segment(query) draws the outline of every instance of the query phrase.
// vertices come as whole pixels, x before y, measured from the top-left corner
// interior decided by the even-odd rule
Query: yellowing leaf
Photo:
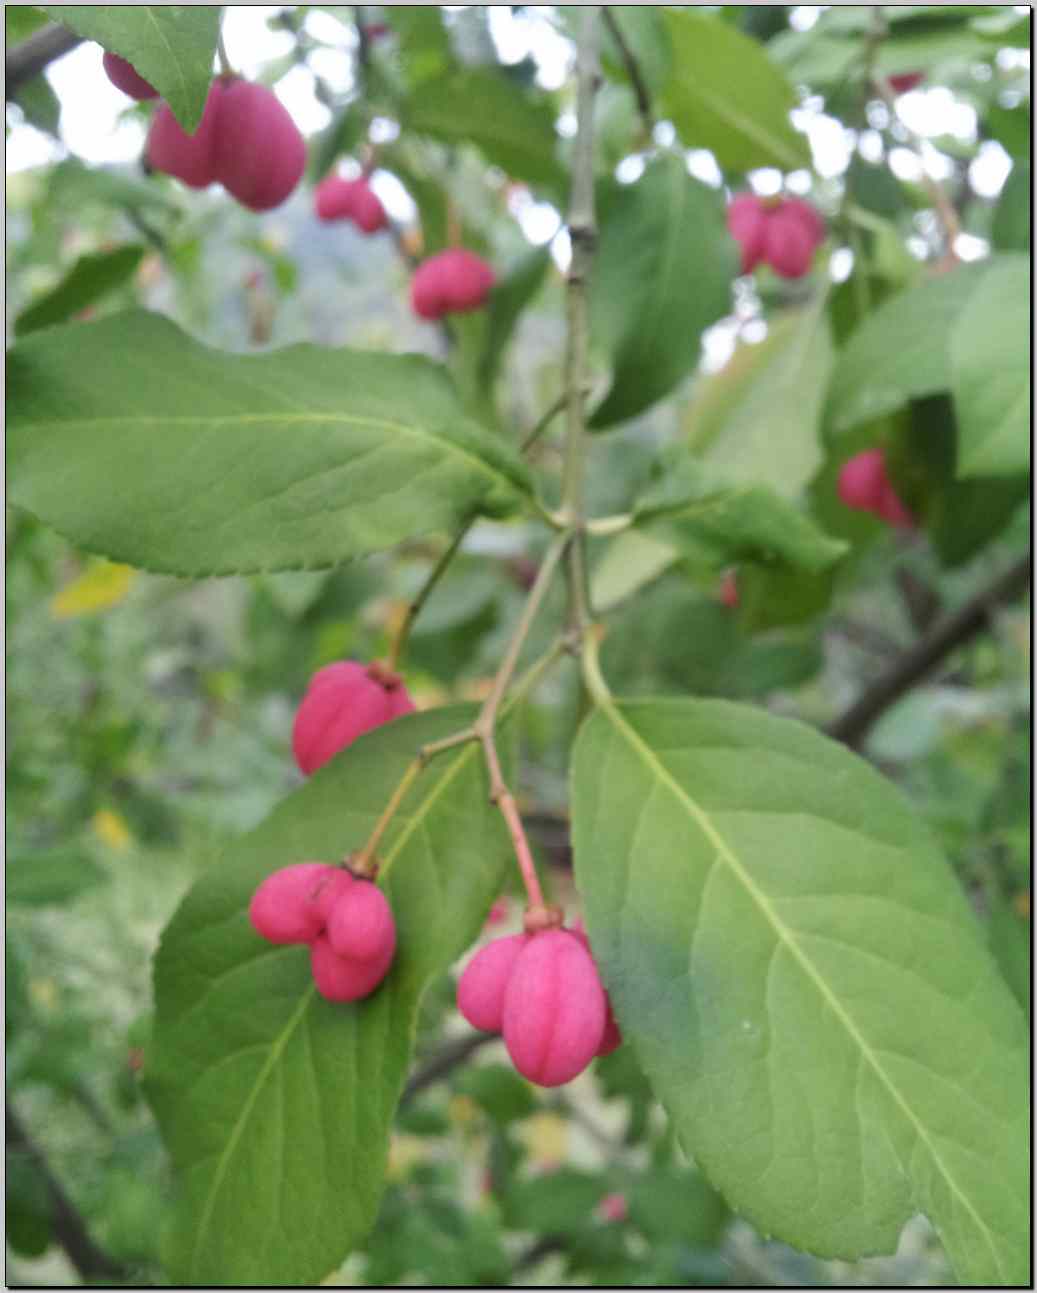
[[[52,597],[50,608],[54,619],[66,619],[109,609],[122,601],[128,592],[136,573],[131,567],[100,560]]]
[[[101,809],[92,818],[92,827],[98,838],[109,847],[119,852],[126,852],[133,843],[133,836],[125,820],[120,814],[108,809]]]

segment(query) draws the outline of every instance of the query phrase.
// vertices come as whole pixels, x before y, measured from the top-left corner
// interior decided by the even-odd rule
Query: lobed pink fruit
[[[502,1021],[504,1042],[518,1071],[529,1080],[546,1087],[560,1086],[578,1075],[593,1059],[603,1039],[606,1015],[605,995],[594,962],[584,942],[570,931],[555,928],[532,936],[518,954],[507,980]]]
[[[273,92],[264,86],[242,80],[233,80],[226,84],[220,104],[213,153],[216,177],[237,200],[254,211],[265,211],[280,205],[294,190],[305,168],[306,148],[304,139],[287,110]]]
[[[215,81],[210,88],[200,124],[192,135],[184,131],[165,102],[160,103],[151,124],[146,146],[147,158],[153,168],[173,176],[193,188],[204,188],[217,179],[215,157],[215,141],[220,105],[224,95],[223,82]]]
[[[459,980],[457,992],[457,1003],[459,1011],[472,1026],[483,1031],[499,1032],[503,1025],[504,1000],[509,978],[519,955],[530,939],[526,934],[499,937],[481,949],[469,963]]]
[[[837,483],[837,492],[842,502],[851,509],[873,511],[877,508],[882,490],[886,482],[883,452],[877,448],[864,451],[850,458],[840,470]]]
[[[453,248],[428,258],[415,271],[411,285],[411,299],[414,310],[422,318],[437,319],[448,313],[461,313],[480,308],[495,283],[494,271],[488,263],[476,254],[461,248]]]
[[[379,956],[366,960],[342,957],[335,952],[327,934],[323,932],[311,943],[311,968],[316,988],[327,1000],[345,1002],[357,1000],[370,995],[386,976],[392,962],[394,948],[386,948]]]
[[[905,94],[918,85],[924,80],[924,72],[911,72],[887,76],[888,83],[896,94]]]
[[[875,510],[880,519],[885,521],[894,528],[911,529],[916,525],[916,519],[903,503],[895,491],[891,483],[887,480],[883,486]]]
[[[327,921],[327,936],[332,949],[338,955],[349,960],[366,961],[376,960],[386,955],[391,959],[395,951],[396,941],[395,923],[390,905],[383,892],[368,878],[356,878],[350,887],[338,897],[331,908]]]
[[[387,226],[388,220],[383,205],[365,178],[350,180],[337,176],[328,176],[315,189],[315,208],[318,218],[324,221],[350,219],[365,233],[374,233]]]
[[[133,65],[119,55],[106,51],[103,56],[103,67],[108,78],[113,85],[131,98],[140,101],[156,98],[158,93],[152,85],[137,73]]]
[[[809,270],[815,251],[825,237],[824,220],[812,205],[799,198],[763,199],[751,193],[742,193],[733,198],[727,208],[727,224],[729,231],[742,248],[742,273],[749,273],[761,262],[769,264],[779,276],[794,278],[802,276]]]
[[[305,862],[290,865],[272,873],[258,886],[250,902],[249,915],[252,925],[263,938],[277,944],[310,943],[322,932],[326,919],[320,904],[321,893],[346,872],[325,863]]]
[[[364,733],[414,710],[413,702],[399,679],[353,661],[345,661],[326,666],[313,676],[294,719],[292,741],[296,761],[303,774],[308,776]]]
[[[606,1018],[601,1042],[596,1053],[596,1057],[604,1057],[611,1053],[622,1044],[622,1035],[615,1020],[609,993],[605,989]],[[572,931],[573,935],[581,941],[593,960],[593,952],[581,921],[577,920]]]
[[[622,1222],[627,1219],[629,1210],[626,1198],[624,1194],[617,1192],[606,1195],[601,1199],[596,1210],[599,1216],[603,1221],[613,1223]]]
[[[731,609],[737,608],[740,602],[740,596],[738,588],[736,571],[728,570],[721,577],[719,588],[719,598],[722,604]]]
[[[743,274],[750,273],[763,258],[765,233],[767,224],[768,211],[762,199],[753,193],[743,193],[734,197],[728,205],[726,217],[728,230],[740,245],[742,258],[741,270]]]

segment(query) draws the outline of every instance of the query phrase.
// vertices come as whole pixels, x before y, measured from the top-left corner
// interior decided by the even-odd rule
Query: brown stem
[[[411,1076],[405,1087],[399,1103],[401,1108],[408,1104],[425,1088],[448,1077],[451,1072],[482,1047],[496,1040],[496,1034],[477,1033],[454,1042],[448,1043]]]
[[[128,1279],[128,1271],[96,1245],[89,1235],[81,1215],[52,1171],[41,1148],[34,1142],[16,1114],[8,1103],[5,1122],[7,1151],[21,1154],[32,1162],[44,1183],[50,1204],[53,1235],[84,1282]]]
[[[5,98],[10,101],[15,95],[17,90],[40,74],[49,64],[82,43],[83,38],[64,27],[56,24],[50,24],[39,29],[6,53],[5,64]]]
[[[882,714],[954,650],[966,644],[986,628],[991,611],[1002,603],[1015,599],[1029,587],[1031,579],[1031,554],[1028,550],[1025,555],[936,626],[871,685],[865,693],[827,728],[828,735],[855,748],[859,747],[870,729]]]

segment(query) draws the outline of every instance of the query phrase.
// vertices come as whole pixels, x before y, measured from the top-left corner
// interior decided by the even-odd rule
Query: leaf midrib
[[[274,410],[266,413],[250,413],[219,415],[181,415],[139,414],[84,418],[68,417],[16,423],[18,431],[38,432],[56,428],[89,428],[125,424],[157,424],[164,426],[183,424],[207,429],[221,425],[239,426],[276,422],[316,424],[341,424],[391,432],[430,442],[451,452],[471,463],[483,473],[516,489],[520,489],[515,480],[447,437],[438,435],[421,427],[379,418],[328,412],[281,412]]]
[[[304,995],[288,1023],[271,1046],[270,1052],[236,1121],[226,1145],[220,1156],[198,1225],[191,1267],[193,1273],[204,1248],[206,1233],[211,1222],[218,1194],[235,1148],[244,1130],[253,1107],[275,1064],[316,995],[316,988],[312,985]],[[433,805],[473,755],[476,747],[469,745],[454,761],[428,793],[420,807],[409,820],[387,853],[380,869],[384,875],[413,833],[422,823]]]
[[[839,998],[835,996],[811,960],[782,921],[767,897],[756,885],[748,872],[713,825],[708,813],[692,799],[613,702],[600,707],[621,736],[625,738],[657,778],[686,808],[715,849],[718,857],[729,867],[808,978],[812,980],[822,998],[839,1020],[879,1080],[909,1120],[949,1188],[973,1219],[983,1236],[999,1273],[1004,1274],[999,1252],[989,1229],[966,1194],[961,1189],[937,1151],[923,1123],[885,1070]]]

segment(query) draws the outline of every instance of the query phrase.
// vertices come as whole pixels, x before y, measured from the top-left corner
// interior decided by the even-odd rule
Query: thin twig
[[[1031,579],[1031,556],[1030,551],[933,629],[871,685],[864,694],[827,728],[828,735],[855,748],[860,746],[871,727],[889,707],[929,673],[951,652],[967,643],[987,626],[990,613],[1000,604],[1018,597],[1029,587]]]
[[[390,670],[395,671],[404,652],[414,623],[432,592],[445,573],[477,518],[473,515],[461,528],[433,567],[415,598],[409,603],[403,619],[394,636],[387,659],[387,666]]]
[[[19,89],[40,74],[48,65],[82,43],[83,38],[66,28],[57,24],[49,24],[39,29],[6,53],[5,64],[5,96],[7,100],[13,99]]]
[[[557,415],[565,409],[567,404],[567,393],[563,391],[544,413],[520,444],[520,452],[524,454],[537,442]]]
[[[448,1077],[451,1072],[465,1062],[482,1047],[498,1039],[495,1034],[476,1033],[445,1045],[411,1076],[405,1087],[399,1103],[401,1108],[408,1104],[424,1089]]]
[[[650,94],[639,64],[623,32],[610,7],[605,6],[603,10],[604,21],[618,49],[636,99],[646,145],[652,141],[654,123]]]
[[[52,1171],[42,1150],[31,1137],[9,1104],[6,1111],[6,1143],[8,1152],[20,1153],[31,1162],[44,1183],[50,1206],[54,1237],[83,1281],[89,1283],[128,1279],[128,1272],[91,1239],[81,1215]]]

